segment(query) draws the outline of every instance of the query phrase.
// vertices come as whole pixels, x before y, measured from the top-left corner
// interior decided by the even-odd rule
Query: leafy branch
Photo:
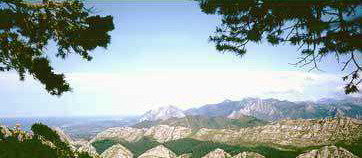
[[[309,71],[316,70],[321,71],[319,64],[328,54],[335,54],[336,60],[339,61],[341,56],[349,56],[352,58],[346,62],[342,71],[347,71],[347,65],[355,66],[355,70],[343,77],[344,81],[348,81],[345,87],[345,94],[358,92],[358,86],[361,82],[360,77],[361,67],[356,54],[361,54],[362,46],[362,36],[361,32],[362,24],[362,17],[357,12],[357,8],[362,5],[359,1],[345,1],[337,0],[315,1],[286,1],[264,0],[238,0],[232,1],[210,0],[195,0],[198,1],[203,12],[210,14],[217,14],[222,16],[222,24],[216,28],[215,34],[210,37],[210,41],[215,43],[217,50],[223,52],[231,52],[236,54],[242,56],[246,53],[246,47],[249,42],[260,43],[265,41],[273,45],[278,45],[287,44],[297,46],[300,56],[297,62],[291,65],[302,67],[310,66]]]

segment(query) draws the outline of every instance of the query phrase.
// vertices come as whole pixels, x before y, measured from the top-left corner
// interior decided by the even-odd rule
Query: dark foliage
[[[355,141],[352,142],[348,142],[342,141],[335,144],[336,146],[345,148],[346,149],[352,153],[360,157],[362,157],[362,137],[361,137]]]
[[[175,140],[164,143],[165,147],[169,149],[172,149],[173,152],[178,155],[189,153],[193,153],[193,148],[194,148],[203,143],[203,141],[201,141],[189,138],[185,138],[183,139]]]
[[[123,141],[121,144],[125,146],[126,148],[131,149],[132,149],[131,151],[134,155],[136,157],[140,155],[148,150],[153,148],[161,144],[155,140],[151,138],[145,137],[144,137],[136,142],[130,143]]]
[[[62,142],[58,134],[53,130],[45,125],[41,124],[35,124],[32,126],[33,134],[31,135],[23,131],[18,128],[12,129],[8,129],[9,132],[5,135],[3,127],[0,127],[0,157],[3,158],[77,158],[93,158],[88,153],[72,151],[69,147],[69,145],[64,142]]]
[[[31,129],[33,132],[35,137],[36,136],[40,136],[45,139],[50,141],[51,142],[56,146],[59,148],[66,150],[70,150],[70,149],[69,145],[62,141],[56,131],[53,130],[47,126],[43,124],[39,123],[34,123],[36,124],[32,125]]]
[[[46,47],[50,41],[54,41],[58,48],[57,57],[65,58],[68,54],[75,53],[80,55],[87,60],[91,60],[90,51],[98,47],[102,47],[106,48],[110,41],[109,31],[114,30],[113,17],[110,16],[102,17],[98,15],[90,15],[91,11],[85,8],[83,2],[79,0],[68,0],[64,1],[44,0],[40,2],[34,3],[21,0],[0,0],[0,71],[7,71],[14,70],[18,72],[21,80],[24,80],[27,72],[42,83],[50,94],[54,95],[58,95],[71,90],[70,86],[66,81],[64,75],[55,73],[48,60],[49,52],[46,52]]]
[[[102,140],[98,140],[92,143],[92,146],[95,147],[97,153],[100,154],[101,154],[106,150],[114,145],[115,145],[119,142],[118,141],[110,139],[106,139]]]
[[[362,5],[362,0],[195,0],[198,1],[203,12],[210,14],[217,14],[222,16],[222,24],[216,30],[215,34],[210,37],[210,41],[215,42],[217,51],[226,52],[231,52],[241,56],[246,53],[246,47],[247,43],[252,42],[259,43],[265,41],[273,45],[288,44],[298,46],[301,54],[300,60],[293,65],[300,66],[312,65],[311,70],[315,69],[319,70],[318,64],[322,59],[328,55],[335,55],[339,63],[340,56],[345,56],[349,58],[344,63],[343,71],[348,67],[352,67],[355,69],[342,78],[346,81],[345,92],[346,94],[358,92],[358,86],[362,81],[360,74],[362,70],[361,62],[358,58],[362,56],[362,36],[361,32],[362,24],[362,19],[360,10]]]
[[[9,139],[0,141],[0,151],[1,149],[0,157],[9,158],[41,158],[58,157],[58,154],[56,149],[51,148],[45,144],[41,143],[41,141],[37,139],[32,139],[23,141],[23,142],[19,141],[18,142],[16,138]]]
[[[140,155],[148,150],[160,145],[160,143],[152,139],[147,137],[143,137],[143,138],[135,142],[130,142],[123,140],[114,140],[110,139],[100,140],[93,142],[92,144],[96,149],[97,153],[101,154],[102,153],[107,149],[112,146],[118,144],[120,144],[130,150],[133,154],[136,157],[140,156]]]
[[[178,155],[191,153],[193,158],[200,158],[210,152],[218,148],[222,149],[230,154],[235,155],[241,152],[246,151],[250,151],[258,153],[263,155],[267,157],[276,158],[284,158],[295,157],[300,154],[310,149],[315,149],[321,147],[297,148],[289,147],[285,150],[266,145],[258,144],[253,145],[237,146],[229,145],[221,143],[214,142],[208,141],[203,141],[197,140],[190,138],[185,138],[166,142],[161,145],[163,145]],[[94,141],[92,145],[96,148],[97,152],[100,154],[110,147],[117,144],[121,144],[128,149],[137,157],[148,150],[162,144],[150,138],[145,137],[136,142],[129,142],[122,140],[114,140],[110,139]]]
[[[201,141],[193,139],[187,138],[183,139],[181,139],[173,141],[166,142],[164,145],[168,148],[175,152],[177,155],[188,153],[192,153],[192,158],[201,158],[201,157],[218,148],[222,149],[228,153],[232,155],[235,155],[241,152],[248,151],[256,152],[263,155],[267,157],[284,158],[295,157],[301,152],[297,151],[285,151],[271,147],[266,146],[262,145],[252,146],[234,146],[221,143],[214,142],[208,141]]]

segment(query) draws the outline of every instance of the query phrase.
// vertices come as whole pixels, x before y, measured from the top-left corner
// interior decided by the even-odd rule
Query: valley
[[[162,157],[167,158],[208,158],[231,157],[238,158],[251,157],[260,158],[264,157],[271,158],[311,158],[323,154],[344,157],[362,157],[362,122],[361,118],[362,110],[362,103],[349,101],[326,99],[315,102],[294,102],[271,99],[246,98],[240,101],[226,100],[217,104],[210,104],[195,108],[183,110],[173,106],[168,106],[148,111],[143,116],[123,118],[123,124],[104,124],[104,120],[96,123],[87,122],[91,128],[103,129],[93,134],[82,134],[82,131],[67,130],[68,125],[61,125],[53,128],[60,136],[64,140],[70,144],[73,150],[90,153],[93,157],[111,158],[122,157],[129,158],[133,157],[148,158]]]
[[[240,101],[226,100],[217,104],[209,104],[196,108],[192,108],[184,111],[175,107],[155,109],[147,112],[139,121],[130,127],[110,128],[96,135],[90,142],[100,154],[114,146],[123,146],[119,149],[125,148],[133,157],[137,157],[151,150],[166,150],[172,153],[165,157],[218,157],[224,153],[225,157],[286,157],[307,157],[313,154],[318,154],[321,149],[325,154],[327,149],[331,149],[331,154],[339,152],[332,151],[346,150],[348,155],[349,150],[358,156],[362,156],[360,151],[362,134],[362,123],[360,119],[362,112],[362,105],[357,101],[325,99],[314,102],[298,102],[282,101],[275,99],[246,98]],[[118,152],[113,147],[112,151]],[[338,146],[335,150],[334,145]],[[309,151],[313,153],[304,153]]]

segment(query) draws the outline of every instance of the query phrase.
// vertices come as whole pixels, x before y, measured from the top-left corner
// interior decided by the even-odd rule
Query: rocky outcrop
[[[73,151],[77,150],[84,145],[88,143],[87,141],[85,142],[80,143],[82,144],[78,144],[82,141],[73,141],[69,135],[64,132],[61,128],[57,127],[52,127],[52,131],[53,129],[59,136],[61,140],[62,141],[67,143]],[[94,153],[90,153],[91,155],[93,154],[94,156]]]
[[[182,154],[177,157],[178,158],[191,158],[192,154],[190,153],[186,154]]]
[[[67,143],[69,144],[73,144],[73,141],[70,136],[65,133],[61,128],[57,127],[52,127],[52,128],[59,136],[62,141]]]
[[[206,140],[226,143],[235,145],[249,143],[266,143],[280,145],[290,145],[299,147],[331,144],[338,141],[351,140],[357,139],[360,136],[362,136],[362,121],[350,118],[337,118],[335,119],[307,120],[289,120],[274,122],[267,125],[247,128],[243,128],[239,130],[229,130],[225,129],[221,130],[213,129],[200,129],[197,133],[192,136],[192,138],[200,140]]]
[[[112,128],[98,134],[94,140],[105,139],[123,139],[131,142],[136,141],[145,136],[150,137],[161,143],[182,138],[191,138],[203,141],[211,141],[229,144],[232,145],[240,145],[254,143],[264,143],[278,145],[287,145],[299,147],[314,146],[329,145],[339,141],[352,141],[357,139],[362,136],[362,121],[350,118],[342,117],[344,118],[334,118],[314,120],[315,119],[286,120],[275,122],[262,126],[243,128],[239,130],[223,129],[211,129],[203,128],[194,133],[188,128],[179,126],[175,127],[164,125],[155,126],[148,129],[140,129],[127,127],[117,128]]]
[[[177,126],[176,127],[165,125],[157,125],[159,126],[155,126],[148,129],[141,129],[128,127],[112,128],[106,130],[98,134],[97,134],[95,138],[90,141],[93,142],[97,140],[108,139],[114,139],[125,140],[130,142],[134,142],[140,139],[145,136],[153,138],[157,141],[161,143],[172,140],[174,140],[188,137],[192,133],[191,129],[185,127]]]
[[[4,125],[0,125],[0,131],[1,133],[0,134],[5,137],[11,136],[12,134],[10,130],[5,126]]]
[[[77,149],[78,149],[83,146],[89,143],[88,141],[83,139],[81,139],[73,141],[73,144],[72,145]]]
[[[116,144],[104,151],[101,155],[102,158],[133,158],[133,154],[126,148],[123,146],[119,144]]]
[[[177,156],[177,155],[167,148],[162,145],[160,145],[147,151],[138,157],[139,158],[176,158]]]
[[[233,111],[232,113],[227,116],[227,118],[233,119],[237,119],[246,115],[242,114],[238,111]]]
[[[232,157],[231,155],[223,150],[218,148],[204,156],[201,158],[265,158],[264,156],[254,152],[243,152],[236,155]]]
[[[99,156],[98,153],[97,153],[95,148],[88,142],[86,143],[81,145],[77,150],[77,151],[82,152],[86,152],[90,154],[90,155],[94,157],[98,157]]]
[[[120,139],[132,142],[141,139],[144,135],[145,131],[144,129],[140,129],[128,127],[117,127],[113,128],[110,128],[102,132],[97,134],[96,137],[91,140],[91,142],[93,142],[97,140],[108,139]]]
[[[341,147],[331,146],[326,146],[320,149],[313,150],[306,153],[300,154],[302,155],[297,156],[297,158],[334,158],[357,158],[359,157],[352,154],[352,153]]]
[[[16,137],[19,141],[23,141],[28,139],[32,139],[32,134],[29,133],[25,131],[21,130],[20,124],[16,124],[16,126],[15,127],[11,129],[4,125],[0,125],[0,140],[4,139],[8,139],[8,137]]]
[[[231,158],[231,155],[226,152],[223,150],[218,148],[218,149],[213,150],[215,151],[210,152],[201,158]]]
[[[174,106],[167,106],[163,107],[159,107],[161,108],[151,110],[147,112],[143,115],[141,117],[139,121],[140,122],[144,121],[148,121],[165,120],[173,117],[177,118],[181,118],[186,116],[182,110]]]
[[[179,126],[175,127],[170,126],[166,125],[160,125],[152,127],[146,131],[144,136],[152,137],[153,138],[162,143],[165,142],[172,140],[176,140],[178,139],[185,138],[192,133],[191,129],[189,128]]]
[[[266,158],[264,156],[254,152],[243,152],[241,153],[240,153],[232,157],[233,158]]]
[[[282,108],[288,106],[297,106],[295,103],[286,101],[282,101],[274,99],[267,99],[251,98],[247,98],[241,101],[242,105],[244,106],[232,115],[245,115],[254,116],[261,119],[268,120],[277,120],[281,119],[286,118],[283,113]]]

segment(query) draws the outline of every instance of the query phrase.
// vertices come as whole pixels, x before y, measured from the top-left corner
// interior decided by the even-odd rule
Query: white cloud
[[[340,82],[340,78],[336,76],[325,74],[318,74],[301,72],[281,71],[240,71],[236,70],[230,71],[200,71],[197,70],[193,71],[152,71],[136,72],[120,74],[72,74],[68,75],[76,93],[80,94],[85,93],[93,92],[111,99],[112,109],[118,111],[124,109],[128,109],[125,111],[139,112],[147,110],[155,107],[169,105],[175,105],[183,108],[187,108],[199,105],[218,102],[227,98],[235,100],[250,96],[267,97],[275,97],[281,99],[296,100],[317,99],[313,92],[320,94],[321,96],[328,95],[330,90],[335,88]]]
[[[72,115],[111,115],[140,114],[152,108],[168,105],[175,105],[184,109],[201,105],[220,102],[225,99],[239,100],[245,97],[258,97],[267,98],[271,97],[280,99],[295,100],[311,100],[334,95],[337,87],[340,87],[343,83],[338,76],[327,74],[319,74],[302,72],[282,71],[255,71],[233,70],[226,71],[216,70],[200,70],[186,71],[180,70],[174,71],[160,70],[158,71],[142,71],[102,74],[86,73],[82,74],[78,73],[66,74],[68,80],[73,88],[73,92],[67,93],[60,98],[48,95],[42,88],[43,86],[29,77],[25,82],[21,82],[16,78],[16,74],[8,74],[0,78],[0,84],[4,88],[0,89],[0,93],[13,93],[9,95],[18,96],[24,99],[8,98],[14,105],[19,104],[13,115],[19,115],[19,111],[31,108],[28,115],[54,115],[58,113]],[[44,107],[49,107],[49,109],[44,109]]]

